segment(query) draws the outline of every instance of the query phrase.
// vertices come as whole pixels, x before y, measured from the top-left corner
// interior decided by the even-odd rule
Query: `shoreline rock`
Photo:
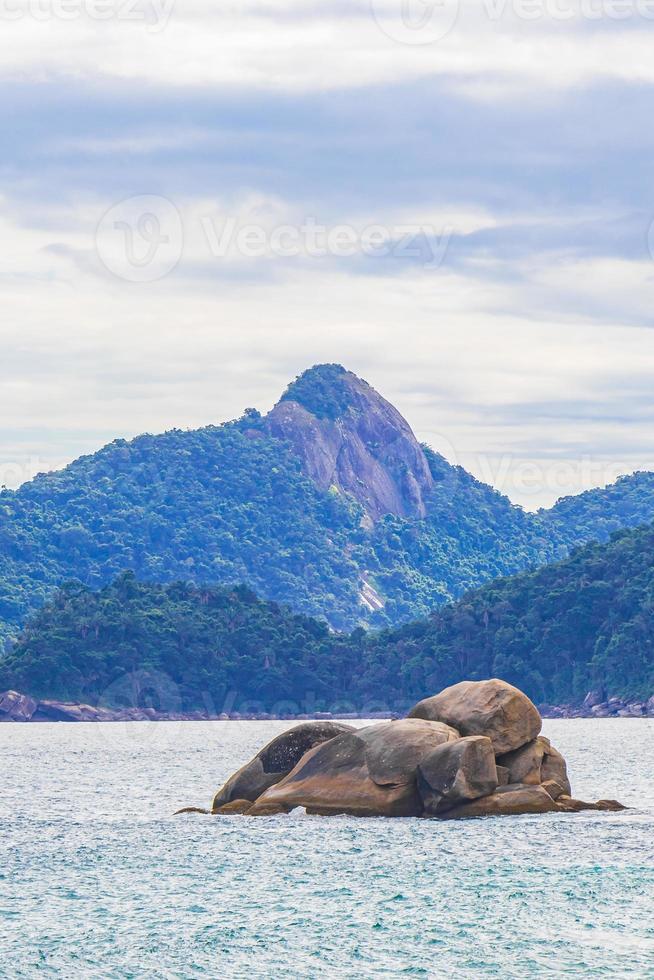
[[[0,692],[0,723],[88,722],[157,721],[217,721],[278,720],[296,722],[311,720],[349,721],[354,720],[392,720],[401,716],[397,711],[341,712],[314,711],[309,714],[269,713],[211,712],[203,710],[164,712],[148,707],[105,708],[79,702],[62,702],[52,699],[40,700],[16,691]],[[602,702],[558,705],[540,704],[536,706],[542,719],[643,718],[654,717],[654,695],[648,699],[636,699],[626,700],[614,697]]]

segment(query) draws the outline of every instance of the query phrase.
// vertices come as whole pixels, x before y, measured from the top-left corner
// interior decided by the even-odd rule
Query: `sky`
[[[0,159],[0,482],[11,487],[119,437],[222,422],[249,406],[268,411],[291,379],[314,362],[338,362],[367,379],[405,415],[420,438],[530,510],[637,469],[654,469],[652,385],[654,370],[654,127],[650,124],[654,83],[654,0],[220,0],[0,0],[0,125],[3,138]]]

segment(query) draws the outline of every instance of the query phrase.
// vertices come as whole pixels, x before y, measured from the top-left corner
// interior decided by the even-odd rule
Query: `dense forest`
[[[299,610],[318,615],[326,612],[338,629],[353,623],[359,611],[357,566],[348,553],[347,543],[357,537],[360,518],[355,509],[340,495],[320,493],[302,473],[299,459],[279,440],[248,437],[236,423],[189,432],[173,431],[157,436],[142,436],[130,442],[116,441],[94,455],[82,458],[61,471],[41,476],[13,492],[0,493],[0,618],[7,636],[63,581],[74,578],[96,589],[129,567],[141,578],[166,582],[178,579],[217,583],[245,581],[262,594],[291,602]]]
[[[299,460],[284,442],[259,433],[257,416],[251,415],[236,423],[189,432],[176,431],[117,442],[59,472],[38,477],[17,491],[0,493],[0,634],[11,635],[61,582],[74,578],[97,589],[129,567],[142,579],[161,582],[183,580],[214,584],[244,582],[265,597],[289,603],[297,611],[326,618],[336,630],[367,623],[382,626],[419,616],[484,580],[553,558],[556,550],[539,527],[535,532],[527,516],[507,499],[431,452],[428,459],[438,481],[426,521],[388,516],[366,530],[361,509],[355,501],[333,491],[321,492],[303,475]],[[367,572],[386,603],[382,611],[368,612],[359,600],[361,573]]]
[[[130,569],[142,580],[163,583],[182,581],[216,585],[244,582],[260,596],[290,605],[296,612],[323,618],[336,630],[347,631],[360,625],[380,629],[421,617],[483,583],[564,557],[572,546],[592,539],[604,541],[615,528],[638,525],[654,517],[654,474],[644,473],[620,480],[612,487],[561,500],[552,510],[529,515],[493,489],[423,446],[434,482],[424,520],[389,514],[370,524],[356,500],[332,487],[322,491],[307,477],[291,444],[270,434],[260,413],[249,409],[240,420],[222,425],[117,441],[57,472],[41,475],[15,491],[0,491],[0,649],[63,582],[74,579],[95,590],[109,583],[123,570]],[[338,364],[306,371],[286,392],[321,419],[335,420],[347,407]],[[373,591],[373,603],[360,601],[364,581]]]
[[[602,489],[594,489],[575,495],[562,498],[549,510],[541,510],[535,516],[542,521],[553,536],[568,548],[594,540],[601,542],[607,541],[613,533],[623,528],[637,527],[650,523],[654,518],[654,474],[650,472],[637,472],[631,475],[619,478],[616,482]]]
[[[579,702],[590,688],[603,688],[612,695],[648,697],[654,693],[654,526],[616,534],[608,544],[585,546],[560,563],[495,582],[420,621],[384,631],[333,634],[324,622],[292,612],[284,605],[260,599],[246,587],[201,587],[185,583],[164,585],[139,582],[130,571],[97,592],[75,583],[66,585],[32,620],[0,664],[0,689],[13,688],[39,696],[117,705],[134,694],[124,678],[139,672],[165,679],[162,689],[176,704],[164,710],[194,709],[305,712],[316,710],[402,709],[419,698],[458,680],[499,676],[523,688],[537,703]]]
[[[608,543],[584,545],[563,561],[513,577],[497,580],[467,595],[424,620],[371,637],[360,682],[365,690],[376,676],[377,666],[386,663],[386,649],[391,649],[395,665],[412,691],[429,691],[462,678],[502,677],[527,691],[539,703],[579,702],[592,687],[617,696],[649,698],[654,692],[654,525],[615,533]]]

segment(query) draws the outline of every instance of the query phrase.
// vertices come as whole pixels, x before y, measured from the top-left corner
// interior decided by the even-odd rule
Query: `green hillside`
[[[268,597],[289,600],[299,610],[319,615],[326,611],[337,627],[347,626],[358,614],[358,571],[345,546],[356,534],[360,515],[339,495],[320,493],[302,473],[298,459],[284,443],[266,438],[248,438],[237,423],[187,432],[173,431],[157,436],[142,436],[130,442],[119,440],[94,455],[82,458],[62,471],[38,477],[17,491],[0,493],[0,617],[8,634],[63,581],[74,578],[94,589],[100,587],[128,567],[144,579],[167,581],[182,579],[215,583],[245,581]]]
[[[264,597],[290,603],[296,611],[325,616],[337,630],[364,623],[384,625],[420,616],[483,580],[552,558],[554,549],[539,528],[536,534],[528,517],[504,497],[430,453],[430,464],[439,479],[426,521],[388,516],[366,531],[362,526],[362,510],[356,502],[333,491],[320,491],[302,472],[300,462],[287,444],[260,431],[261,420],[250,415],[240,422],[188,432],[176,431],[114,443],[56,473],[40,476],[15,492],[0,493],[0,629],[8,636],[64,581],[75,578],[92,588],[99,588],[125,569],[132,569],[140,578],[163,582],[181,579],[212,584],[244,582]],[[368,570],[387,607],[374,614],[359,603],[360,573]]]
[[[607,541],[614,532],[626,527],[635,527],[649,523],[654,517],[654,474],[650,472],[637,472],[629,476],[624,476],[605,488],[591,490],[572,496],[561,498],[551,509],[539,511],[537,515],[557,538],[568,546],[583,544],[590,540]]]
[[[16,491],[0,491],[0,644],[13,636],[61,583],[73,579],[97,590],[128,568],[143,580],[163,583],[182,580],[213,585],[243,582],[264,598],[287,603],[297,612],[325,618],[335,630],[398,625],[424,615],[487,581],[564,557],[571,546],[590,539],[604,540],[613,529],[654,518],[654,475],[645,473],[619,481],[615,486],[560,501],[552,510],[529,515],[498,492],[418,443],[400,414],[366,384],[335,364],[309,369],[290,386],[279,405],[297,405],[292,444],[253,409],[234,422],[192,431],[176,431],[117,441],[57,472],[39,476]],[[373,522],[355,493],[367,478],[396,482],[406,502],[411,500],[411,460],[420,465],[422,517],[388,513]],[[360,445],[362,431],[367,441],[347,473],[352,491],[317,484],[302,465],[338,434],[350,454]],[[350,472],[359,459],[368,470]]]
[[[423,620],[392,630],[334,635],[323,622],[291,612],[287,607],[259,599],[248,589],[199,587],[179,582],[168,586],[141,583],[129,572],[96,593],[78,584],[67,585],[36,615],[0,665],[0,689],[13,688],[43,697],[117,704],[125,694],[124,676],[135,671],[153,672],[174,689],[177,709],[246,710],[295,713],[316,710],[403,709],[423,696],[464,678],[502,677],[523,689],[538,703],[579,702],[590,688],[603,688],[612,696],[649,698],[654,692],[654,526],[617,534],[608,544],[586,546],[564,561],[533,572],[494,582]]]

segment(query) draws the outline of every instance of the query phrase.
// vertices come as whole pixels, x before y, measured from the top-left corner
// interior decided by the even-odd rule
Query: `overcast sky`
[[[221,422],[251,405],[267,411],[292,377],[314,362],[337,361],[366,378],[405,414],[418,436],[530,509],[639,468],[654,468],[653,423],[654,195],[654,4],[639,0],[554,0],[426,3],[422,0],[262,0],[201,3],[190,0],[0,0],[1,157],[0,212],[1,269],[0,480],[10,486],[120,436]]]

